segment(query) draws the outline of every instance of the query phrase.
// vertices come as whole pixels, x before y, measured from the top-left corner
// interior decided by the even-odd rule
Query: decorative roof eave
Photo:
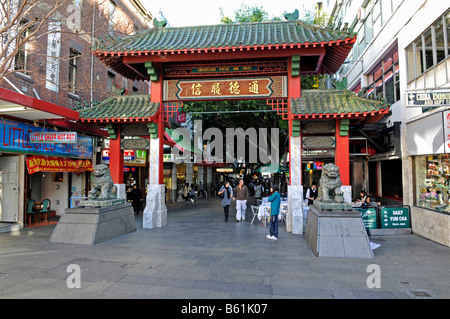
[[[293,119],[340,119],[345,118],[354,119],[358,119],[371,122],[380,120],[384,116],[389,113],[390,106],[382,101],[363,98],[348,90],[302,90],[302,98],[291,98],[290,103],[291,115]]]
[[[157,118],[157,114],[153,116],[149,117],[144,117],[124,118],[80,118],[80,122],[89,123],[97,123],[97,124],[101,123],[105,124],[110,123],[137,123],[152,122],[156,122]]]
[[[155,122],[158,115],[159,103],[151,102],[149,95],[121,95],[108,98],[96,106],[80,110],[79,109],[80,117],[79,122],[90,123],[104,124],[113,123],[134,123]]]
[[[92,51],[93,54],[102,57],[113,57],[136,56],[172,55],[177,54],[188,54],[209,53],[236,52],[264,50],[294,49],[324,47],[339,46],[342,44],[354,44],[356,41],[356,35],[353,37],[340,40],[325,42],[325,41],[318,43],[319,42],[308,43],[310,42],[300,43],[268,44],[268,45],[229,46],[223,47],[198,48],[182,49],[160,50],[130,51],[106,51],[98,50]]]
[[[293,21],[277,21],[250,23],[242,23],[184,27],[176,28],[151,28],[138,34],[119,39],[102,39],[91,47],[92,53],[114,70],[130,79],[136,80],[149,79],[140,65],[133,71],[131,64],[141,65],[147,61],[165,62],[194,61],[208,59],[233,59],[237,57],[228,54],[240,54],[253,53],[249,58],[262,55],[266,57],[286,57],[294,55],[317,55],[326,56],[321,61],[323,66],[315,72],[333,73],[337,71],[356,41],[356,33],[345,30],[334,30],[308,24],[299,20]]]
[[[331,119],[329,118],[338,119],[343,118],[358,119],[362,119],[366,117],[373,116],[379,116],[379,115],[383,116],[389,113],[389,107],[386,108],[388,109],[383,109],[375,111],[367,112],[344,113],[321,113],[299,114],[292,114],[293,118],[296,119],[301,119],[305,120],[310,119]]]

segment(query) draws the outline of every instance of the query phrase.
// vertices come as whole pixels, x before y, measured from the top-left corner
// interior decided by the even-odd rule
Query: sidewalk
[[[450,248],[441,245],[414,235],[372,237],[371,241],[382,245],[374,251],[375,259],[355,259],[315,257],[303,236],[286,233],[284,224],[280,224],[279,241],[271,241],[266,238],[268,231],[257,218],[251,225],[252,213],[248,206],[246,221],[238,223],[234,222],[235,206],[230,207],[230,222],[224,223],[223,211],[218,198],[211,197],[206,201],[200,198],[194,206],[183,203],[168,204],[168,226],[155,229],[142,229],[142,213],[136,217],[138,231],[92,246],[48,243],[48,240],[55,226],[47,226],[0,234],[0,298],[80,298],[93,299],[102,298],[227,299],[318,298],[373,299],[450,298]],[[81,288],[68,289],[67,282],[72,272],[67,267],[74,264],[80,267]],[[374,263],[379,270],[380,288],[368,288],[367,282],[373,271],[369,266]]]

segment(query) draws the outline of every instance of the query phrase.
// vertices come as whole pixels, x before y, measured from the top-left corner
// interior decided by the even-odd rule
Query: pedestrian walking
[[[202,193],[203,196],[205,196],[204,187],[201,181],[199,181],[198,192],[198,197],[200,197],[200,193]]]
[[[248,189],[244,184],[244,183],[243,179],[240,179],[238,185],[235,189],[235,194],[232,200],[236,200],[236,222],[243,221],[245,221],[246,205],[248,198],[248,193],[249,195]]]
[[[186,201],[186,205],[188,203],[190,199],[191,189],[188,182],[186,182],[183,189],[183,199],[187,200]]]
[[[229,181],[227,181],[223,187],[219,190],[218,194],[222,199],[221,203],[224,209],[225,222],[229,221],[228,220],[229,211],[229,207],[231,203],[231,196],[233,192],[232,188],[230,185]]]
[[[278,238],[278,220],[280,205],[281,198],[279,193],[278,191],[278,187],[279,186],[275,185],[274,186],[270,188],[271,195],[269,196],[268,200],[271,204],[270,214],[269,233],[266,237],[271,240],[277,240]]]
[[[132,189],[130,192],[130,198],[131,198],[134,211],[134,212],[137,216],[139,214],[140,206],[141,202],[143,199],[142,191],[137,187],[137,184],[134,184]]]

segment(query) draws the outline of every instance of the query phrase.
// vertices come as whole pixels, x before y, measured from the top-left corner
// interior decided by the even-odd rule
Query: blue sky
[[[302,0],[298,1],[284,0],[261,0],[257,1],[249,0],[244,1],[242,0],[164,0],[160,1],[148,0],[141,0],[144,6],[151,12],[154,17],[159,18],[159,11],[161,10],[168,21],[171,27],[177,27],[195,25],[202,25],[219,24],[221,19],[220,8],[222,9],[224,16],[234,18],[234,11],[240,8],[242,2],[251,7],[254,6],[262,6],[265,11],[269,13],[269,17],[282,15],[285,12],[293,12],[297,9],[301,10],[303,6],[307,9],[312,9],[317,0]]]

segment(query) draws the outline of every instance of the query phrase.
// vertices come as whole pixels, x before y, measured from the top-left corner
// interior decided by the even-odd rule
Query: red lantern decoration
[[[376,149],[371,146],[367,146],[367,149],[365,146],[361,148],[361,153],[369,154],[369,156],[372,156],[376,154]]]

